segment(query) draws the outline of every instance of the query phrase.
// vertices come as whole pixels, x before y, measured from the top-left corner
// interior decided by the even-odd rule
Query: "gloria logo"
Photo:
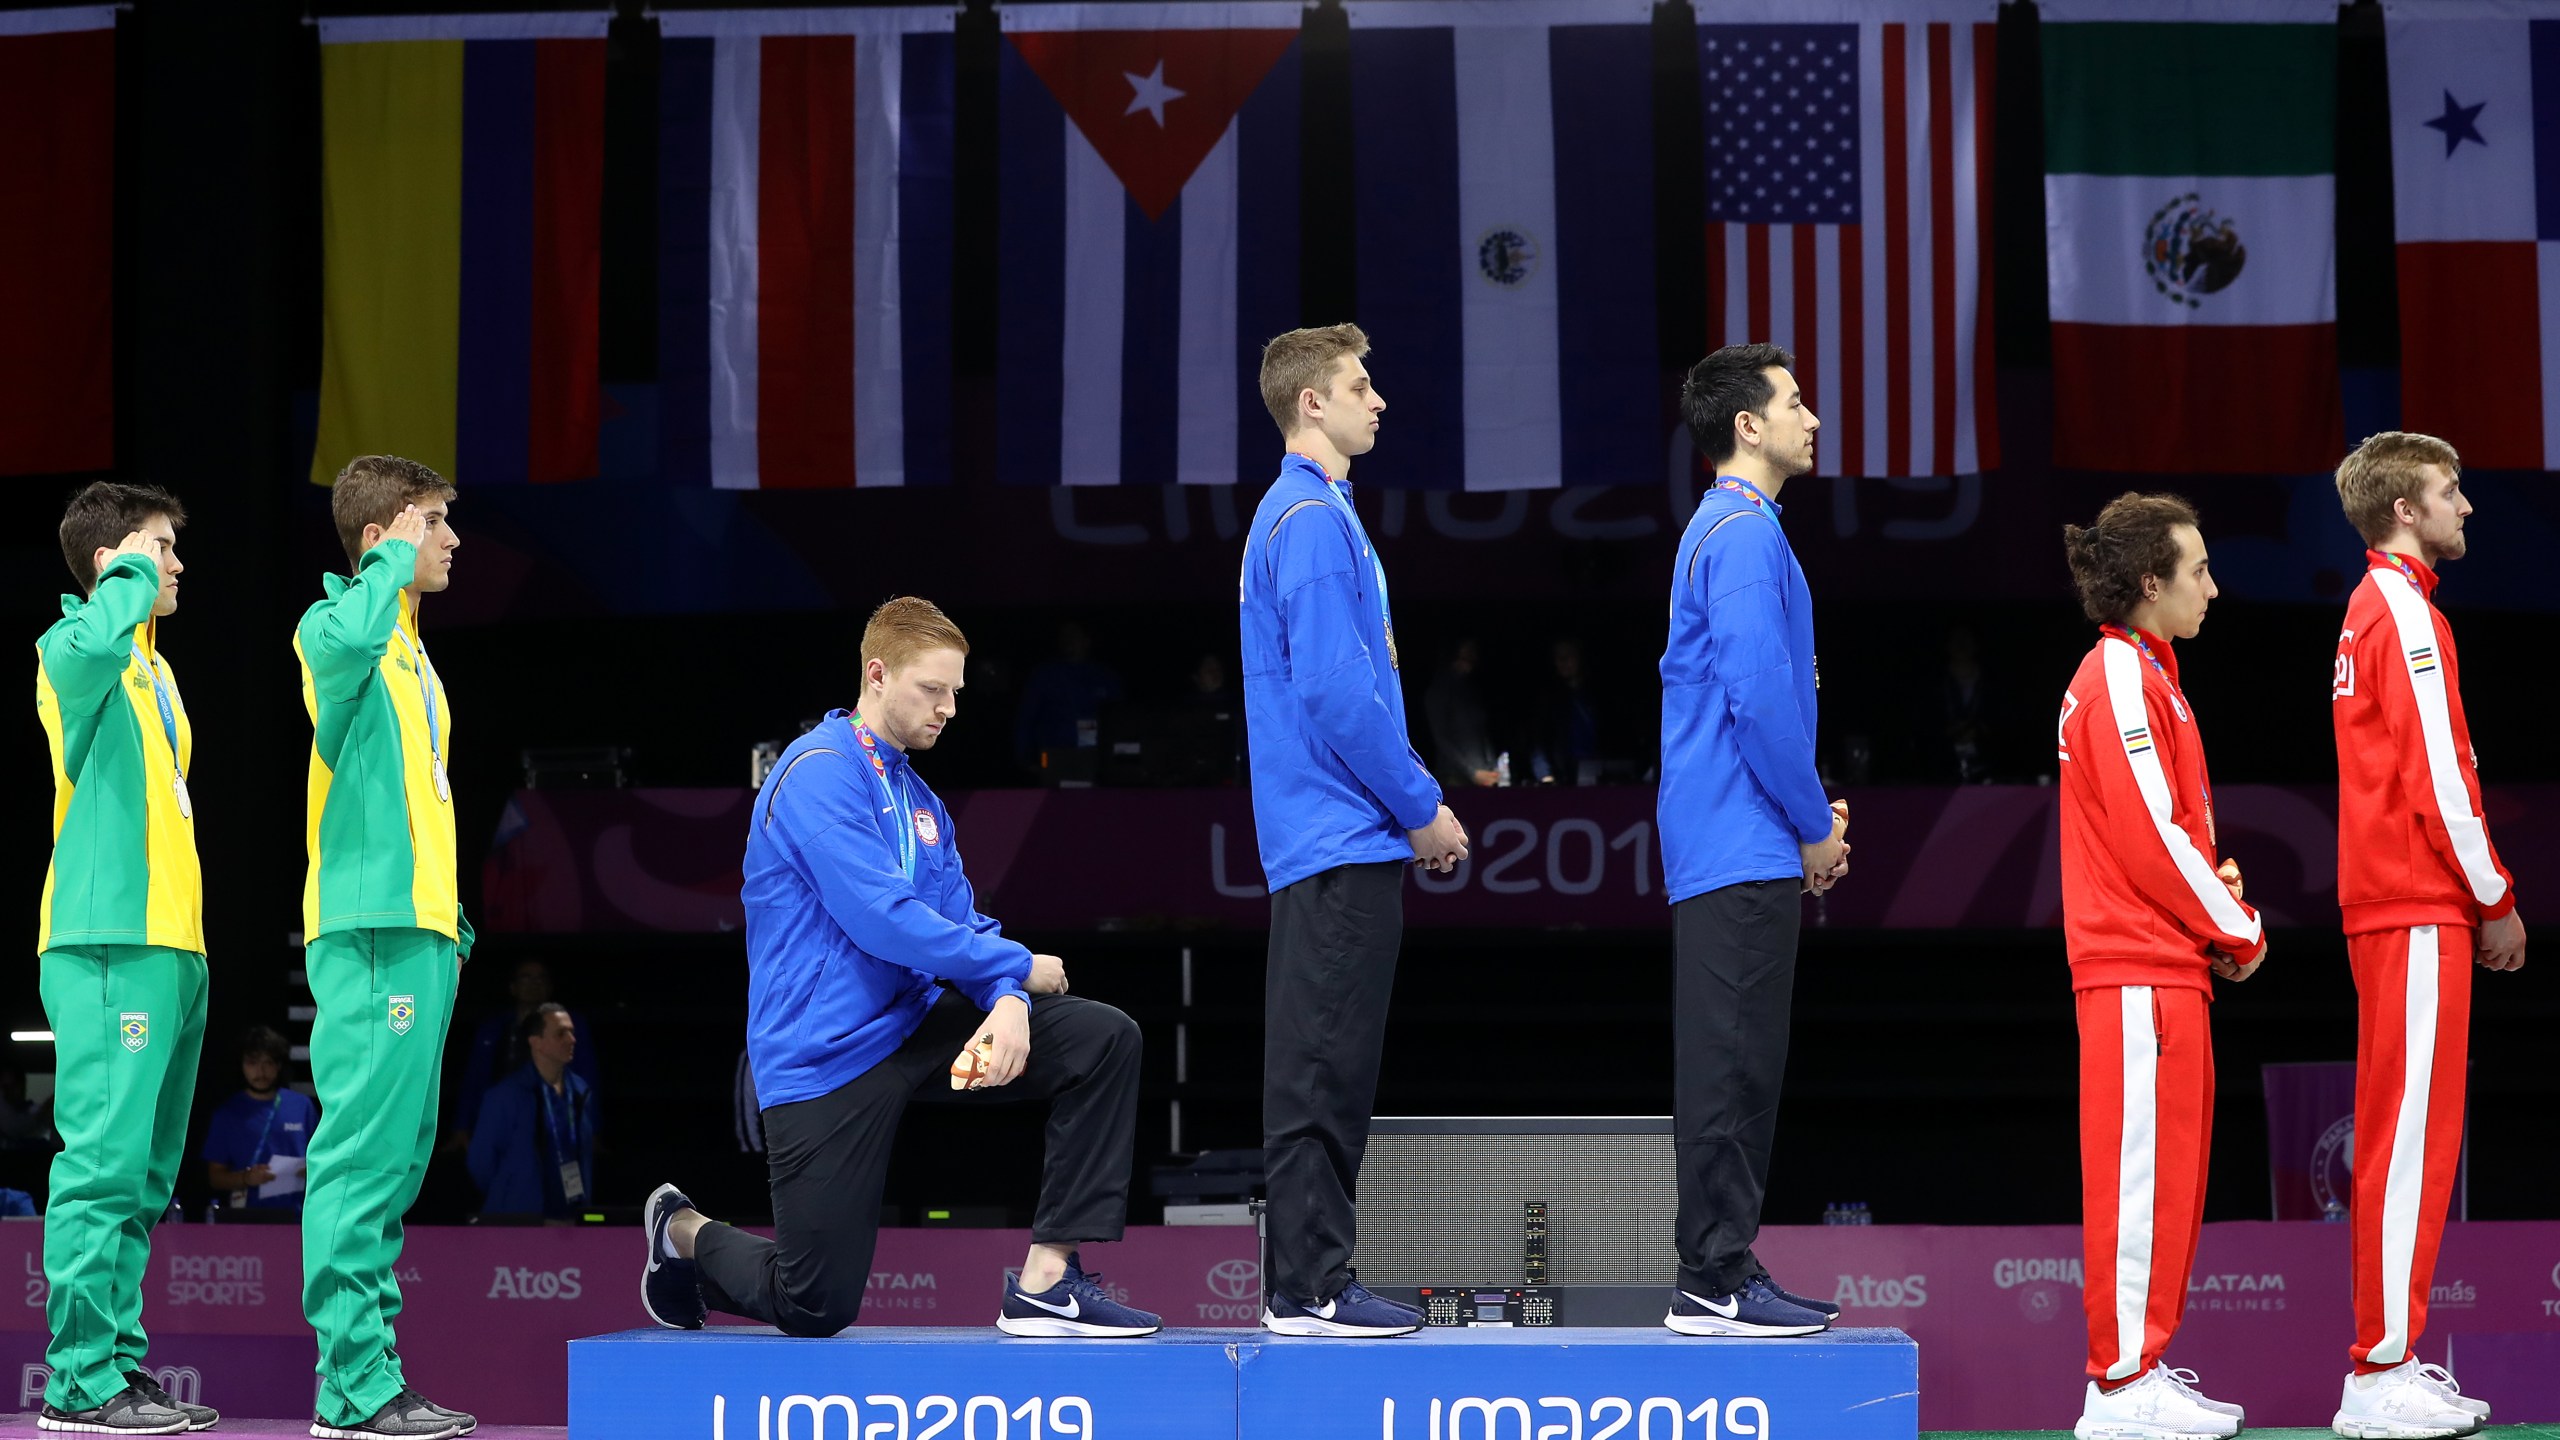
[[[262,1257],[229,1255],[172,1255],[167,1257],[167,1300],[171,1305],[253,1306],[265,1304]]]
[[[2189,1312],[2204,1311],[2228,1313],[2282,1311],[2286,1309],[2285,1278],[2281,1273],[2191,1274],[2188,1290]]]
[[[1927,1277],[1919,1273],[1899,1277],[1880,1277],[1844,1274],[1839,1276],[1833,1301],[1845,1309],[1918,1308],[1927,1304]]]
[[[884,1310],[920,1313],[938,1310],[937,1277],[934,1272],[902,1272],[874,1271],[869,1275],[862,1304],[866,1310]]]
[[[739,1440],[863,1440],[868,1437],[950,1434],[956,1436],[999,1437],[1011,1434],[1093,1436],[1094,1406],[1082,1396],[1008,1398],[980,1394],[963,1399],[939,1394],[911,1398],[895,1394],[847,1395],[761,1395],[737,1397]],[[731,1397],[715,1393],[712,1398],[710,1440],[732,1440],[728,1425]],[[746,1415],[750,1409],[755,1416],[751,1431]]]
[[[494,1266],[492,1282],[485,1298],[524,1300],[577,1300],[584,1294],[580,1267],[572,1266],[556,1270],[540,1270],[524,1267]]]
[[[1515,1417],[1515,1431],[1522,1436],[1582,1436],[1587,1420],[1597,1438],[1622,1433],[1653,1440],[1714,1440],[1720,1435],[1767,1437],[1770,1423],[1769,1407],[1760,1397],[1706,1398],[1694,1402],[1661,1395],[1640,1399],[1604,1395],[1589,1399],[1550,1395],[1533,1400],[1519,1396],[1430,1398],[1427,1413],[1418,1405],[1406,1428],[1398,1430],[1398,1405],[1393,1397],[1383,1398],[1382,1440],[1459,1440],[1473,1433],[1490,1439],[1503,1432],[1503,1416]]]
[[[1993,1279],[2000,1290],[2017,1290],[2020,1312],[2031,1323],[2046,1325],[2075,1307],[2069,1291],[2085,1285],[2082,1260],[2077,1257],[2004,1257],[1995,1263]]]
[[[1994,1280],[1999,1289],[2008,1290],[2024,1284],[2039,1282],[2067,1284],[2077,1288],[2084,1285],[2083,1263],[2079,1257],[2012,1258],[1998,1260],[1994,1267]]]
[[[1216,1299],[1195,1304],[1197,1319],[1207,1323],[1252,1323],[1257,1317],[1261,1271],[1257,1260],[1232,1258],[1214,1263],[1204,1276],[1205,1289]]]

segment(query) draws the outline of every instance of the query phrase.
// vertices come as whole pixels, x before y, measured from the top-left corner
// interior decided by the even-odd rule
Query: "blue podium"
[[[1014,1339],[978,1329],[877,1327],[822,1340],[784,1338],[767,1329],[633,1330],[570,1343],[571,1440],[662,1436],[704,1440],[1773,1440],[1912,1440],[1917,1432],[1917,1347],[1899,1330],[1844,1330],[1796,1340],[1704,1340],[1634,1329],[1436,1329],[1389,1341],[1293,1340],[1254,1330],[1175,1330],[1133,1341]]]

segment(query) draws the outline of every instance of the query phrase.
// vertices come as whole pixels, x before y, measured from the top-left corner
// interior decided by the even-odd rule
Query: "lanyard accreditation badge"
[[[1400,670],[1400,660],[1392,619],[1392,612],[1382,560],[1366,533],[1347,494],[1347,485],[1335,482],[1327,475],[1325,486],[1328,499],[1339,507],[1350,521],[1354,535],[1358,537],[1371,558],[1383,621],[1384,640],[1391,669]]]
[[[132,647],[133,658],[150,677],[172,762],[175,804],[182,819],[192,819],[192,804],[180,751],[180,741],[173,692],[155,660],[137,644]]]
[[[543,1111],[550,1134],[564,1197],[568,1202],[575,1203],[584,1199],[586,1194],[578,1145],[576,1102],[573,1095],[564,1094],[563,1099],[568,1111],[568,1122],[565,1144],[560,1121],[554,1110],[552,1089],[546,1083],[537,1087],[541,1094]],[[564,1075],[562,1089],[567,1090],[568,1080]]]
[[[915,881],[917,850],[917,823],[907,790],[905,776],[900,777],[897,791],[893,793],[887,775],[887,763],[879,756],[877,738],[858,715],[849,717],[849,722],[870,766],[888,809],[895,813],[902,872],[911,885]]]
[[[403,632],[395,630],[414,659],[414,667],[420,686],[425,719],[429,734],[431,776],[436,795],[440,802],[451,803],[451,795],[441,739],[438,685],[432,666],[421,644]]]

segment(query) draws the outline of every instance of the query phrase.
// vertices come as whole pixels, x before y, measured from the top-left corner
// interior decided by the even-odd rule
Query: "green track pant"
[[[394,1270],[403,1245],[403,1217],[420,1192],[436,1138],[441,1061],[458,986],[457,943],[430,930],[386,928],[323,934],[307,941],[305,970],[317,1006],[310,1044],[312,1075],[322,1114],[309,1144],[308,1189],[303,1218],[305,1314],[319,1338],[317,1417],[335,1424],[360,1423],[398,1395],[406,1384],[393,1348],[401,1297]]]
[[[48,1327],[46,1402],[69,1412],[93,1408],[127,1387],[126,1372],[142,1367],[148,1342],[140,1320],[151,1228],[168,1208],[183,1154],[206,1017],[207,965],[203,955],[159,946],[101,945],[46,950],[40,961],[40,993],[57,1048],[55,1123],[65,1147],[52,1163],[43,1239]]]

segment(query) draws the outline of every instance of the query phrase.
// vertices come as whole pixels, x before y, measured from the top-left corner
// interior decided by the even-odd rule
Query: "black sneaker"
[[[667,1232],[675,1215],[693,1206],[687,1196],[669,1182],[652,1191],[644,1207],[644,1234],[648,1247],[641,1292],[645,1311],[661,1327],[692,1330],[704,1328],[706,1310],[694,1261],[673,1256],[667,1242]]]
[[[212,1429],[220,1420],[219,1412],[213,1407],[181,1401],[172,1395],[147,1371],[135,1370],[125,1374],[132,1389],[157,1406],[178,1411],[187,1417],[189,1431]]]
[[[403,1397],[431,1411],[444,1415],[456,1424],[455,1436],[465,1436],[472,1434],[476,1428],[476,1416],[438,1404],[428,1399],[411,1387],[404,1387]]]
[[[126,1435],[182,1434],[188,1427],[188,1417],[183,1411],[160,1405],[130,1386],[96,1407],[80,1411],[65,1411],[49,1403],[43,1405],[36,1420],[39,1429],[50,1431]]]
[[[427,1405],[414,1391],[404,1390],[365,1420],[342,1426],[315,1417],[308,1433],[316,1440],[451,1440],[461,1433],[452,1417]]]
[[[1765,1271],[1751,1278],[1766,1285],[1771,1293],[1790,1304],[1822,1314],[1828,1320],[1837,1322],[1841,1314],[1841,1307],[1834,1302],[1795,1294],[1776,1284],[1771,1276]]]

